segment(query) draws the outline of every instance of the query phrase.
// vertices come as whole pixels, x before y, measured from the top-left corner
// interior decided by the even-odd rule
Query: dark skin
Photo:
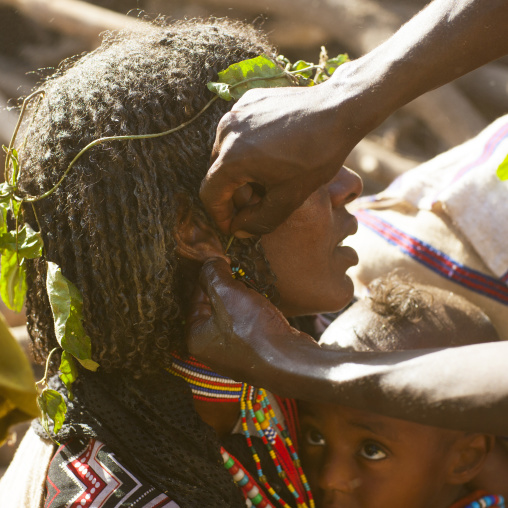
[[[435,0],[382,45],[359,59],[341,66],[325,84],[309,88],[260,89],[249,91],[220,122],[212,158],[212,166],[202,184],[201,197],[207,209],[223,232],[236,232],[237,236],[266,233],[273,230],[314,191],[334,176],[353,147],[369,132],[396,110],[420,95],[508,53],[508,38],[505,33],[508,22],[508,3],[504,0]],[[247,182],[256,182],[265,189],[264,197],[253,193]],[[240,208],[234,205],[235,192],[249,197]]]
[[[192,354],[222,374],[265,388],[281,395],[311,401],[340,404],[360,409],[368,408],[372,412],[425,424],[460,430],[479,431],[496,435],[506,435],[508,431],[508,371],[505,367],[505,360],[508,354],[508,342],[478,344],[450,349],[426,349],[385,353],[329,351],[321,347],[309,336],[291,327],[280,311],[265,298],[232,278],[229,266],[223,259],[211,259],[203,265],[200,279],[202,290],[196,292],[194,312],[189,318],[189,349]]]

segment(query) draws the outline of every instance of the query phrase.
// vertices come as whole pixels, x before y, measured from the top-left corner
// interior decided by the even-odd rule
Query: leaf
[[[301,71],[303,72],[297,72],[296,74],[300,75],[306,78],[311,78],[314,71],[314,69],[303,71],[301,70],[308,68],[309,67],[313,67],[314,64],[307,62],[303,60],[299,60],[293,64],[290,69],[290,71]]]
[[[0,270],[0,296],[8,308],[19,313],[22,309],[27,289],[26,280],[25,266],[22,264],[18,266],[18,257],[15,251],[5,251],[1,257]]]
[[[334,72],[339,66],[349,61],[350,60],[348,54],[339,54],[338,56],[327,60],[324,66],[326,72],[322,74],[319,74],[317,78],[317,82],[320,83],[327,80]]]
[[[496,173],[499,179],[502,180],[508,180],[508,154],[503,161],[499,166],[497,169]]]
[[[53,433],[56,435],[61,428],[65,420],[67,409],[63,396],[57,391],[49,389],[45,389],[38,398],[37,401],[42,414],[41,422],[48,435],[50,435],[48,418],[52,420],[54,423]]]
[[[10,231],[6,232],[0,236],[0,250],[3,254],[8,251],[15,252],[17,246],[17,251],[20,258],[26,258],[31,259],[39,257],[42,255],[43,242],[41,235],[33,230],[30,225],[26,224],[22,228],[18,233],[16,240],[16,231]]]
[[[348,54],[339,54],[338,56],[327,60],[326,64],[325,65],[325,69],[330,75],[341,65],[349,61],[349,57]]]
[[[78,376],[78,372],[76,364],[74,358],[71,354],[66,351],[63,351],[59,368],[60,372],[60,378],[67,388],[69,400],[73,401],[72,385]]]
[[[52,262],[48,262],[46,288],[53,314],[55,329],[55,334],[58,342],[63,349],[74,356],[86,369],[95,371],[99,365],[91,359],[91,338],[85,334],[82,322],[82,298],[77,288],[67,279],[63,275],[59,266]]]
[[[237,100],[247,91],[254,88],[264,88],[294,86],[294,83],[281,67],[275,62],[266,56],[262,55],[255,58],[246,60],[233,64],[223,71],[218,73],[219,82],[212,82],[207,85],[210,90],[215,93],[220,93],[228,97],[227,91],[233,99]],[[225,84],[230,87],[220,87],[219,84]],[[243,82],[251,79],[254,81]]]
[[[0,198],[0,235],[4,235],[7,231],[7,219],[8,211],[10,207],[10,199],[7,197],[3,198]]]
[[[217,94],[221,98],[227,101],[231,101],[233,98],[230,92],[230,85],[228,84],[217,82],[207,82],[207,86],[210,91]]]

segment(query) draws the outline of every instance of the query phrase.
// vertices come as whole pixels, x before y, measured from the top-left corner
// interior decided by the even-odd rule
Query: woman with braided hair
[[[353,285],[345,271],[357,262],[355,251],[341,242],[356,231],[357,223],[344,207],[362,192],[360,177],[343,167],[331,181],[318,188],[277,230],[260,238],[235,239],[225,255],[228,237],[220,232],[198,199],[200,184],[208,168],[217,125],[232,104],[218,99],[184,128],[170,135],[149,139],[114,140],[94,147],[80,157],[55,192],[26,209],[26,219],[44,238],[44,257],[28,262],[27,324],[37,357],[43,362],[57,344],[46,285],[46,261],[55,262],[83,296],[83,326],[92,343],[92,357],[100,366],[96,373],[81,368],[67,407],[66,421],[55,437],[61,445],[56,449],[37,422],[23,447],[46,458],[36,464],[22,463],[18,480],[30,477],[36,496],[12,498],[20,489],[15,483],[2,486],[11,508],[37,506],[42,497],[45,508],[69,506],[112,507],[171,507],[311,506],[315,505],[297,454],[294,404],[252,386],[269,386],[273,391],[310,398],[337,398],[402,417],[416,418],[413,410],[422,406],[394,396],[394,389],[403,392],[404,383],[380,384],[374,374],[364,382],[334,377],[330,367],[345,362],[364,362],[363,354],[326,357],[311,338],[288,325],[287,318],[339,310],[353,297]],[[231,64],[263,54],[274,57],[274,51],[254,28],[224,20],[142,25],[137,32],[108,36],[97,51],[66,63],[41,86],[46,92],[36,111],[20,156],[19,194],[39,196],[58,183],[74,156],[90,142],[104,136],[141,135],[165,132],[195,118],[213,98],[205,85]],[[246,188],[234,197],[239,208],[256,197]],[[184,338],[191,327],[191,349],[206,365],[189,356]],[[201,266],[208,297],[196,289]],[[67,394],[57,376],[52,377],[52,388]],[[376,369],[376,359],[369,356],[364,365]],[[241,342],[254,334],[254,346]],[[210,370],[210,365],[221,367],[220,374]],[[432,411],[421,418],[437,419]]]
[[[96,373],[80,368],[63,427],[54,437],[61,445],[56,451],[50,443],[45,464],[50,459],[44,495],[46,508],[69,506],[198,507],[276,506],[313,506],[312,497],[297,456],[293,402],[277,401],[262,391],[220,375],[188,356],[184,335],[186,318],[202,262],[224,254],[228,238],[215,226],[198,198],[200,183],[206,173],[219,120],[233,105],[218,99],[187,126],[169,135],[153,139],[113,140],[90,149],[80,157],[54,193],[26,208],[26,219],[44,240],[44,257],[29,261],[27,303],[28,327],[37,359],[44,362],[53,348],[58,347],[46,284],[46,261],[54,262],[83,295],[83,326],[92,343],[92,357],[100,366]],[[167,131],[193,119],[213,97],[205,85],[231,64],[263,54],[275,58],[275,52],[260,33],[248,25],[222,20],[142,25],[138,31],[107,36],[99,50],[65,63],[41,86],[45,93],[26,132],[26,143],[20,154],[21,171],[18,193],[36,197],[54,187],[78,152],[89,143],[104,136],[143,135]],[[352,298],[352,284],[344,272],[358,260],[352,248],[336,246],[356,229],[356,221],[343,206],[361,193],[361,180],[346,168],[330,183],[320,188],[292,220],[267,238],[234,240],[226,255],[234,274],[275,302],[287,317],[341,308]],[[34,450],[49,437],[37,422],[28,438]],[[8,485],[9,506],[14,508],[17,485]],[[66,391],[56,375],[49,384],[66,397]],[[310,216],[320,220],[320,226],[307,227]],[[52,370],[58,369],[57,354],[51,356]],[[47,471],[39,462],[39,478]]]

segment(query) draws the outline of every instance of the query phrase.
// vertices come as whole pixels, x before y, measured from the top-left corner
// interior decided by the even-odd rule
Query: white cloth
[[[491,124],[476,137],[405,173],[391,184],[384,192],[376,197],[380,199],[396,197],[414,205],[418,210],[441,211],[446,213],[454,224],[468,240],[493,274],[508,284],[508,181],[500,181],[496,174],[497,168],[508,154],[508,115],[504,115]]]
[[[56,446],[43,440],[30,428],[20,443],[15,455],[8,468],[0,481],[0,508],[42,508],[44,503],[45,480],[50,461],[54,454]]]

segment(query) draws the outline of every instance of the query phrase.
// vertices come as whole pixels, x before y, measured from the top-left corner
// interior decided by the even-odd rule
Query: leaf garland
[[[41,257],[45,251],[41,233],[33,230],[29,224],[23,224],[23,204],[36,202],[49,196],[59,187],[77,161],[86,151],[100,144],[113,141],[150,139],[169,135],[191,124],[219,98],[229,101],[240,99],[249,89],[294,86],[312,86],[329,78],[339,65],[349,60],[346,54],[330,59],[322,47],[319,66],[300,59],[292,65],[288,59],[281,55],[275,60],[263,55],[234,64],[219,73],[217,82],[209,82],[207,86],[215,95],[195,116],[178,126],[163,132],[144,135],[109,136],[94,140],[78,152],[54,187],[39,196],[16,196],[18,178],[21,171],[18,152],[14,145],[26,108],[36,98],[40,101],[44,95],[43,90],[31,94],[24,100],[14,132],[8,147],[2,147],[6,154],[5,167],[5,183],[0,185],[0,296],[8,308],[18,312],[22,310],[27,290],[25,260]],[[74,284],[63,276],[60,266],[47,260],[47,291],[53,315],[56,337],[60,347],[53,349],[47,357],[44,377],[36,383],[39,394],[37,402],[41,412],[41,423],[50,436],[50,421],[53,421],[53,434],[56,435],[64,423],[67,410],[65,399],[60,392],[48,388],[48,374],[51,357],[57,351],[61,350],[60,378],[66,387],[69,401],[73,399],[72,386],[78,376],[78,363],[87,370],[96,371],[100,366],[92,359],[90,337],[86,335],[83,326],[82,309],[83,303],[81,294]],[[10,223],[15,223],[14,229],[9,228]]]
[[[208,89],[224,100],[239,100],[249,89],[295,86],[312,86],[328,79],[338,67],[349,60],[348,54],[342,54],[330,59],[326,56],[326,50],[322,47],[319,66],[303,60],[299,60],[293,64],[281,54],[274,60],[265,55],[242,61],[231,65],[226,69],[218,73],[218,81],[207,83]]]

